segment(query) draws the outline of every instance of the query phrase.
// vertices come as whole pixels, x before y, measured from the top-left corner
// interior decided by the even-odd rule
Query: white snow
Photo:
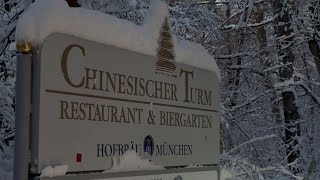
[[[59,166],[53,166],[55,167],[49,166],[47,167],[42,170],[41,173],[40,178],[47,177],[53,178],[52,177],[67,175],[66,174],[68,170],[68,166],[66,165],[61,165]]]
[[[225,129],[229,129],[230,126],[226,119],[222,116],[220,116],[220,122],[227,128]]]
[[[287,87],[293,84],[294,84],[294,80],[295,79],[291,78],[290,79],[283,82],[279,82],[274,84],[274,87],[277,88],[283,87]]]
[[[149,12],[146,17],[142,26],[138,26],[128,21],[96,11],[79,8],[70,8],[65,0],[39,0],[29,6],[28,10],[24,14],[19,20],[16,31],[16,40],[30,42],[35,46],[40,46],[49,35],[56,32],[67,34],[93,41],[117,47],[152,56],[156,56],[158,45],[159,33],[165,17],[169,16],[167,4],[160,0],[152,0]],[[220,80],[220,75],[219,70],[212,56],[200,45],[185,41],[180,41],[175,37],[173,38],[175,57],[176,62],[193,66],[210,71],[215,72]]]
[[[130,150],[128,151],[127,151],[119,158],[115,156],[113,158],[113,165],[111,169],[104,171],[104,173],[117,172],[140,171],[143,170],[160,170],[164,169],[162,166],[156,165],[151,162],[147,159],[142,159],[135,151],[131,150]]]
[[[225,168],[222,168],[220,172],[220,180],[232,180],[233,178],[232,171],[229,170]]]

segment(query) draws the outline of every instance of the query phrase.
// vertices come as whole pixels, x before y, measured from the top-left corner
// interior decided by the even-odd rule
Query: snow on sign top
[[[70,8],[65,0],[39,0],[32,4],[20,19],[17,25],[16,34],[16,40],[30,42],[35,46],[41,45],[48,36],[53,33],[58,32],[117,47],[152,56],[156,56],[158,45],[159,34],[164,18],[169,16],[167,5],[160,0],[152,0],[149,12],[142,26],[138,26],[128,21],[96,11],[79,8]],[[176,62],[215,72],[218,78],[220,78],[219,70],[213,58],[201,45],[192,43],[187,41],[180,41],[176,38],[173,38],[175,58]]]

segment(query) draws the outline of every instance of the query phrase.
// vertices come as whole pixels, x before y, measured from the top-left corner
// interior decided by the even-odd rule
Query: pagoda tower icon
[[[166,17],[162,26],[160,33],[159,42],[158,40],[159,47],[157,51],[157,55],[156,70],[157,73],[165,74],[173,76],[175,76],[175,73],[176,67],[174,63],[174,56],[173,45],[171,36],[171,32],[168,23],[168,18]]]

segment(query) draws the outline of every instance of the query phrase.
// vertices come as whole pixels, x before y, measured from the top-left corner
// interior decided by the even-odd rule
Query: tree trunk
[[[300,135],[300,128],[299,121],[300,117],[296,103],[296,99],[294,91],[294,87],[284,87],[281,94],[283,99],[283,107],[285,127],[284,134],[284,140],[286,145],[287,161],[289,165],[294,162],[299,158],[300,154],[298,147],[298,139],[297,139]],[[283,0],[274,0],[275,15],[279,15],[276,20],[275,30],[277,37],[281,37],[285,38],[293,33],[293,30],[291,26],[290,8],[292,8],[288,2],[285,3]],[[281,83],[287,81],[293,78],[294,69],[293,68],[294,58],[295,58],[292,52],[291,45],[293,42],[293,38],[287,38],[283,41],[278,42],[277,49],[279,57],[281,58],[280,61],[284,64],[292,63],[293,64],[280,68],[279,74]],[[291,166],[291,171],[295,174],[299,174],[299,169]]]
[[[257,29],[257,35],[259,43],[259,47],[261,51],[262,50],[266,48],[267,42],[266,32],[264,28],[264,26],[259,26]],[[258,6],[257,9],[256,13],[254,13],[254,17],[257,23],[262,22],[264,19],[264,11],[260,8],[262,7]]]
[[[313,34],[311,38],[308,42],[309,48],[311,52],[314,57],[314,60],[318,71],[319,77],[320,75],[320,48],[316,39],[317,33],[316,34],[317,30],[319,33],[320,29],[319,18],[318,16],[317,7],[320,8],[320,4],[319,1],[312,1],[310,6],[309,9],[310,13],[311,23],[313,30]]]
[[[220,143],[223,147],[221,148],[225,151],[226,151],[230,150],[233,146],[233,140],[230,135],[229,130],[224,126],[226,125],[221,123],[220,126],[221,131],[220,129],[221,136]],[[232,53],[232,47],[230,42],[231,40],[231,36],[229,32],[225,34],[226,48],[227,53],[230,54]],[[229,90],[233,88],[231,88],[232,80],[232,72],[229,68],[227,71],[227,76],[228,86]],[[229,5],[228,8],[226,12],[226,18],[229,18],[231,14]],[[233,103],[234,103],[233,98],[230,97],[230,104],[225,105],[229,108],[231,108]],[[231,60],[229,58],[228,60],[228,66],[232,65],[231,64]]]
[[[271,63],[269,62],[264,62],[263,59],[264,57],[268,57],[269,56],[269,52],[266,50],[267,44],[267,35],[264,26],[259,26],[257,29],[257,37],[259,44],[260,55],[261,59],[260,61],[266,68],[270,68],[271,67]],[[273,95],[270,98],[271,102],[275,102],[277,98],[277,93],[274,89],[272,80],[271,79],[273,78],[266,77],[264,81],[264,87],[265,85],[266,89],[271,90],[273,91]],[[263,21],[265,17],[264,14],[264,10],[259,6],[257,6],[257,11],[253,13],[256,23],[262,22]],[[275,119],[276,117],[276,123],[281,123],[280,107],[279,106],[277,103],[273,103],[272,106],[272,114],[273,112]]]
[[[315,38],[312,39],[308,41],[309,48],[314,58],[315,63],[318,71],[319,77],[320,75],[320,48],[316,40],[315,39]]]

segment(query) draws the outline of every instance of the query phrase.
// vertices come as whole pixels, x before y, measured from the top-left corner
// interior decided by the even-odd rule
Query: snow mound
[[[40,178],[47,177],[53,178],[52,177],[67,175],[66,174],[68,170],[68,166],[66,165],[62,165],[58,166],[54,166],[56,167],[49,166],[43,169],[41,172]]]
[[[65,0],[39,0],[29,6],[24,14],[19,20],[16,31],[16,40],[30,42],[35,46],[40,46],[49,35],[53,33],[62,33],[71,35],[85,39],[129,50],[147,55],[156,56],[158,45],[159,33],[165,17],[169,17],[167,4],[160,0],[152,0],[150,6],[149,12],[142,26],[138,26],[128,21],[96,11],[79,8],[70,8]],[[180,41],[175,37],[173,40],[174,45],[175,59],[176,62],[193,66],[203,69],[211,71],[216,73],[218,78],[220,78],[219,70],[212,56],[208,54],[206,50],[200,45],[185,41]]]
[[[227,169],[223,168],[220,173],[220,180],[232,180],[233,178],[232,171],[231,171]]]
[[[145,170],[160,170],[165,169],[161,166],[159,166],[154,164],[147,159],[141,159],[139,155],[134,151],[132,150],[128,150],[130,151],[126,151],[120,158],[114,157],[113,158],[113,167],[110,169],[103,172],[103,173],[118,172],[138,171]]]

